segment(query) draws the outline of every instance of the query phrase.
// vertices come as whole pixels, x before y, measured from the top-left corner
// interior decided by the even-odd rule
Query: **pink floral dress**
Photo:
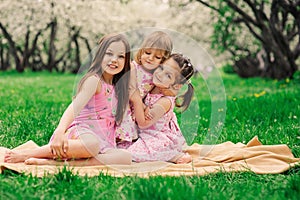
[[[133,107],[134,106],[130,103],[126,110],[121,124],[116,126],[116,137],[119,142],[118,143],[118,148],[125,148],[125,149],[130,145],[132,144],[132,141],[138,138],[138,130],[137,126],[135,122]],[[144,70],[142,66],[133,61],[134,66],[136,71],[136,88],[138,88],[140,92],[141,97],[144,98],[146,95],[153,87],[154,86],[152,82],[153,74],[148,72]]]
[[[178,125],[176,116],[173,110],[175,103],[175,97],[168,96],[172,103],[170,110],[163,115],[156,123],[149,127],[145,129],[140,129],[139,138],[136,142],[131,145],[127,150],[132,154],[133,161],[137,162],[150,161],[169,161],[178,156],[179,155],[183,154],[183,148],[186,142]],[[145,103],[147,106],[151,106],[160,99],[164,95],[160,94],[151,94],[149,93],[145,99]]]
[[[71,139],[77,139],[80,135],[85,134],[92,134],[96,136],[100,142],[100,153],[103,153],[109,149],[116,148],[115,135],[114,131],[115,127],[115,117],[117,102],[115,95],[114,86],[106,83],[99,78],[101,81],[101,92],[92,96],[92,97],[84,108],[83,108],[78,116],[76,116],[74,120],[67,130],[68,138]],[[53,135],[50,140],[52,142]]]

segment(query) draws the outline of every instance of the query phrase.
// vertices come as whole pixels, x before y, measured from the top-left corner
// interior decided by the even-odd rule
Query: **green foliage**
[[[296,72],[295,73],[293,76],[294,81],[298,82],[299,84],[300,82],[300,70],[299,70]]]
[[[235,43],[236,39],[236,35],[234,32],[230,32],[229,29],[231,29],[235,30],[235,27],[232,27],[232,22],[236,14],[230,7],[223,2],[219,0],[220,12],[216,22],[213,25],[214,30],[214,34],[212,36],[212,48],[216,49],[217,50],[221,53],[222,53],[227,50],[227,47],[232,45]]]
[[[224,73],[230,74],[234,74],[235,72],[233,68],[232,64],[226,63],[226,64],[222,66],[222,69]]]
[[[221,0],[217,0],[217,7],[219,8],[219,12],[216,18],[217,18],[213,24],[213,33],[211,37],[212,41],[212,48],[217,50],[219,53],[223,53],[228,50],[233,56],[233,60],[237,60],[248,55],[249,55],[249,50],[254,50],[253,53],[258,49],[262,48],[260,42],[249,33],[248,29],[245,24],[241,22],[242,17],[235,11],[225,2]],[[235,3],[246,12],[251,13],[245,2],[241,1]]]
[[[250,172],[236,173],[223,173],[221,168],[219,173],[204,176],[186,177],[163,177],[159,176],[147,178],[131,177],[118,178],[109,176],[101,171],[97,177],[79,176],[73,172],[71,167],[64,167],[55,175],[47,175],[42,178],[19,174],[6,170],[0,176],[0,199],[7,199],[297,199],[300,194],[300,174],[299,167],[290,170],[282,174],[270,175],[258,175]],[[300,157],[300,145],[299,130],[300,108],[299,103],[300,99],[300,82],[297,73],[294,80],[287,79],[279,81],[256,78],[248,79],[240,79],[237,75],[227,74],[222,74],[227,96],[227,110],[219,110],[227,113],[224,129],[216,142],[221,143],[229,140],[235,142],[248,142],[253,136],[258,135],[263,144],[287,144],[296,157]],[[12,72],[0,72],[0,97],[1,101],[0,114],[0,146],[12,148],[31,139],[40,145],[47,143],[63,112],[71,100],[76,75],[48,73],[47,72],[37,73],[27,72],[23,74]],[[210,95],[203,80],[194,79],[193,83],[196,91],[201,91],[196,93],[200,108],[200,122],[198,135],[194,141],[200,143],[204,140],[209,125],[211,110],[211,102]]]

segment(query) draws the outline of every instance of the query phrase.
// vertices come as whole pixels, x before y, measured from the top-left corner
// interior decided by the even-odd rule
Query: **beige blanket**
[[[240,171],[251,171],[258,174],[274,174],[281,173],[295,166],[300,166],[300,158],[295,158],[288,147],[285,145],[262,145],[256,136],[246,145],[241,143],[235,144],[231,142],[227,142],[215,145],[206,145],[194,144],[188,147],[186,151],[192,155],[193,159],[192,163],[186,164],[176,164],[164,162],[154,162],[134,163],[131,165],[110,165],[88,166],[79,167],[69,166],[67,167],[75,174],[82,175],[95,176],[99,175],[101,172],[112,176],[121,177],[134,175],[135,176],[145,177],[157,175],[178,176],[182,175],[186,176],[197,175],[205,175],[209,173]],[[3,160],[4,154],[7,149],[3,147],[0,147],[0,170],[1,174],[5,170],[11,170],[19,173],[32,174],[35,176],[41,177],[47,174],[54,174],[60,172],[63,166],[45,165],[38,166],[36,165],[26,165],[22,163],[4,163]],[[16,148],[17,149],[22,149],[35,148],[38,146],[32,141],[30,141]]]

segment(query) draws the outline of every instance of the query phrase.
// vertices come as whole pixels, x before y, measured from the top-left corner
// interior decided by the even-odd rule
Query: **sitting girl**
[[[168,161],[180,164],[191,162],[191,155],[183,153],[183,148],[186,142],[178,125],[175,113],[172,111],[175,106],[180,107],[184,110],[188,107],[191,101],[194,91],[192,84],[188,81],[194,73],[193,67],[189,60],[180,54],[172,54],[169,59],[168,59],[153,72],[153,81],[154,87],[147,95],[145,99],[145,104],[148,108],[145,109],[142,99],[137,91],[132,95],[130,99],[134,106],[136,121],[140,129],[139,135],[139,139],[128,148],[127,150],[131,153],[133,161],[137,162],[148,161]],[[188,89],[185,94],[177,97],[178,92],[184,83],[188,84]],[[146,109],[148,114],[144,113]],[[181,103],[177,102],[181,99]]]
[[[141,98],[144,98],[147,93],[153,88],[152,79],[153,73],[158,66],[162,63],[170,56],[173,46],[172,41],[169,35],[164,32],[160,31],[155,31],[147,36],[144,40],[141,46],[137,52],[131,67],[130,89],[129,92],[133,91],[133,92],[137,89],[139,90]],[[123,118],[122,123],[116,126],[116,135],[118,148],[122,148],[125,149],[132,144],[132,142],[138,138],[138,130],[135,123],[133,106],[130,104],[126,110]]]
[[[111,34],[104,37],[100,40],[96,55],[88,71],[79,84],[77,94],[62,116],[59,123],[52,136],[49,144],[33,149],[18,151],[11,150],[5,154],[4,161],[9,163],[24,162],[27,164],[38,164],[51,159],[61,159],[65,160],[72,159],[83,159],[97,157],[97,159],[93,159],[96,163],[109,164],[115,163],[122,164],[131,164],[131,155],[116,148],[114,129],[116,123],[121,122],[128,100],[129,70],[130,72],[130,47],[126,38],[121,34]]]

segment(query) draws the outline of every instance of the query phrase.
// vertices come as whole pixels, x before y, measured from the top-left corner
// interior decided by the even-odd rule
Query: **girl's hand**
[[[50,148],[52,155],[53,153],[53,158],[67,158],[68,144],[68,140],[66,136],[65,135],[64,131],[55,130],[54,134],[54,138],[52,142],[51,143]]]
[[[153,115],[150,113],[150,109],[148,105],[144,110],[145,116],[145,120],[152,120],[153,119]]]

